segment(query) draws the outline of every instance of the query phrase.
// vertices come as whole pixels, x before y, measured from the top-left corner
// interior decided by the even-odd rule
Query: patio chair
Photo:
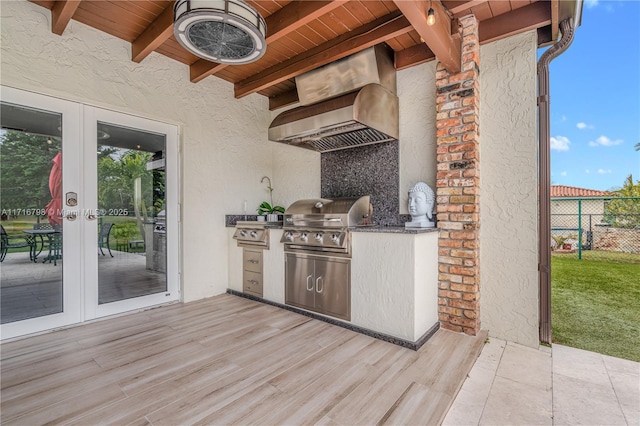
[[[49,236],[49,247],[48,245],[49,250],[48,254],[43,261],[43,263],[47,262],[51,263],[52,261],[56,267],[57,265],[57,260],[62,259],[62,233],[56,233]]]
[[[114,224],[106,222],[101,225],[98,242],[99,248],[102,255],[105,256],[102,248],[106,246],[111,257],[114,257],[112,253],[111,253],[109,241],[110,241],[110,231]]]
[[[16,235],[8,235],[2,225],[0,225],[0,263],[4,260],[9,249],[13,249],[29,247],[29,254],[30,260],[33,260],[34,255],[35,251],[35,239],[29,239],[28,236]]]

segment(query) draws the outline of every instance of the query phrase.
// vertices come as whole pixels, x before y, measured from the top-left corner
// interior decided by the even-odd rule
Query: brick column
[[[480,228],[479,193],[479,142],[480,138],[479,123],[480,96],[479,91],[479,54],[478,23],[474,15],[470,15],[460,19],[462,40],[462,66],[460,74],[450,74],[440,62],[436,70],[437,110],[436,126],[437,132],[437,178],[436,183],[438,228],[440,229],[439,243],[439,320],[443,328],[474,335],[480,330],[479,291],[480,278],[479,263],[479,236]]]

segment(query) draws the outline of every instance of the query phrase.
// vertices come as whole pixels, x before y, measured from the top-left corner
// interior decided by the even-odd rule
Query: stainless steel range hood
[[[301,103],[316,102],[312,104],[292,109],[284,112],[274,119],[269,128],[269,140],[288,144],[321,152],[325,152],[382,142],[397,140],[399,135],[398,114],[398,99],[396,95],[396,78],[391,55],[385,46],[378,45],[295,78]]]

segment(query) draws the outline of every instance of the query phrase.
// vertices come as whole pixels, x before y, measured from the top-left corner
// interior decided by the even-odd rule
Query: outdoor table
[[[44,248],[44,237],[47,236],[49,247],[49,252],[42,262],[60,259],[61,257],[59,250],[52,252],[52,247],[55,243],[54,238],[57,234],[61,234],[61,231],[53,229],[33,229],[31,230],[23,230],[24,233],[28,235],[28,238],[33,245],[33,252],[29,254],[31,259],[34,263]],[[38,251],[37,237],[40,241],[40,246]]]

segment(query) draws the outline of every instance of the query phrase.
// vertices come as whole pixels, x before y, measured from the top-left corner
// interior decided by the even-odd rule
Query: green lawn
[[[555,254],[552,258],[552,317],[553,341],[556,343],[640,362],[640,264],[628,263],[617,263],[571,258]]]

